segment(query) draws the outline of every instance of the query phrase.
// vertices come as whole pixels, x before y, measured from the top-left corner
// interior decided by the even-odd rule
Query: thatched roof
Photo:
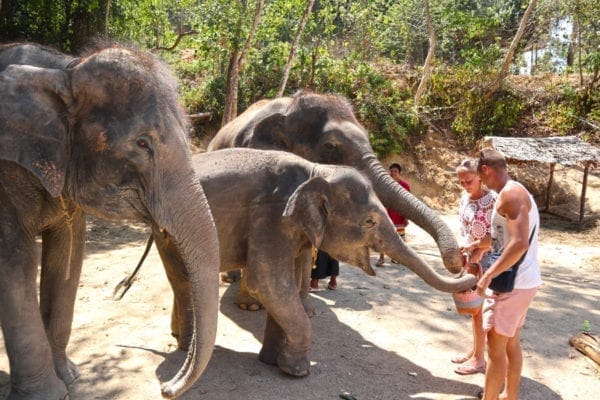
[[[537,138],[522,138],[486,136],[477,143],[476,149],[492,148],[502,153],[507,161],[528,162],[539,162],[551,164],[545,202],[545,211],[549,211],[550,201],[550,194],[552,187],[555,164],[561,164],[567,166],[573,166],[580,163],[584,164],[584,174],[580,199],[579,223],[582,223],[584,214],[588,172],[589,174],[590,167],[595,167],[600,161],[600,148],[583,141],[574,136]]]
[[[553,164],[557,163],[568,166],[589,162],[596,163],[600,162],[600,148],[583,141],[574,136],[537,138],[524,138],[487,136],[478,142],[477,147],[478,149],[490,147],[502,153],[508,160],[521,161],[534,161]]]

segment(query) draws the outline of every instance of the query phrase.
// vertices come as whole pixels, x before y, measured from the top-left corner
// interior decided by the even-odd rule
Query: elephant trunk
[[[398,239],[391,243],[387,242],[382,244],[383,248],[382,251],[393,259],[400,260],[401,263],[415,273],[429,285],[434,288],[443,292],[454,293],[466,290],[477,284],[477,279],[474,275],[468,274],[461,277],[448,277],[440,275],[427,263],[421,258],[410,248],[404,244],[403,240]]]
[[[418,225],[431,235],[437,244],[440,251],[445,268],[452,273],[459,273],[462,268],[462,259],[456,239],[450,229],[441,218],[421,201],[393,180],[373,154],[368,154],[363,158],[364,166],[364,171],[373,183],[374,189],[384,206],[399,211],[404,217]]]
[[[218,288],[220,263],[217,233],[207,200],[198,180],[195,177],[193,185],[180,188],[180,192],[167,197],[170,202],[167,210],[162,211],[163,219],[160,227],[167,230],[177,246],[184,262],[190,285],[193,317],[193,335],[185,362],[175,376],[161,387],[162,395],[167,398],[175,398],[187,390],[200,376],[206,367],[213,351],[216,336],[218,309]]]

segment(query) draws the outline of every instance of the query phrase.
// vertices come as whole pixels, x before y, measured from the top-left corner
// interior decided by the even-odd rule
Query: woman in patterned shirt
[[[482,239],[491,233],[491,217],[497,195],[483,186],[477,174],[475,161],[465,158],[456,168],[457,177],[465,192],[461,198],[459,210],[460,232],[459,244],[463,250],[468,247],[471,251],[463,251],[465,262],[465,268],[468,272],[476,274],[479,272],[479,262],[488,249],[480,246]],[[473,349],[465,355],[457,355],[452,358],[452,362],[459,364],[455,370],[457,374],[466,375],[485,371],[485,334],[482,324],[482,311],[481,306],[472,314],[473,342]]]

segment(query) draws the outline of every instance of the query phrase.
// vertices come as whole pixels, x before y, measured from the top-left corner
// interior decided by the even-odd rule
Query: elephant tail
[[[148,240],[143,254],[141,258],[133,272],[118,283],[115,288],[113,292],[113,300],[121,300],[132,285],[138,272],[146,258],[151,248],[154,241],[153,237],[151,234]]]

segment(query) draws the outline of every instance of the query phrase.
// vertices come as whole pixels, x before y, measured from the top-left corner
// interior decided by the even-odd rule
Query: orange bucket
[[[474,290],[471,289],[466,291],[452,294],[456,307],[458,313],[465,315],[473,315],[477,313],[483,303],[483,298]]]

